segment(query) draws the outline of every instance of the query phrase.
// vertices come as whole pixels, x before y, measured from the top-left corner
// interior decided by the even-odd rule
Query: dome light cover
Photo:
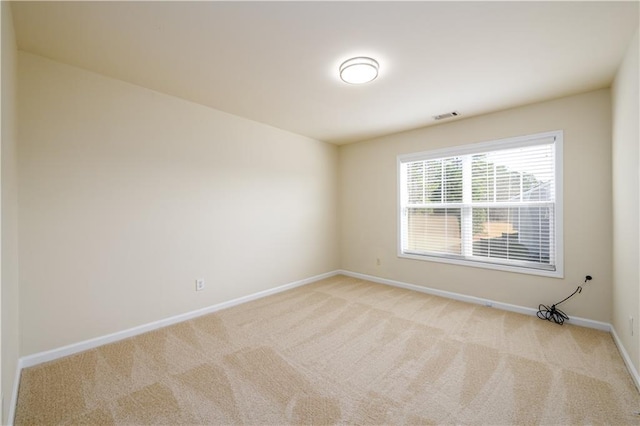
[[[340,78],[345,82],[351,84],[363,84],[374,80],[378,75],[379,63],[375,60],[368,57],[355,57],[344,62],[339,66]]]

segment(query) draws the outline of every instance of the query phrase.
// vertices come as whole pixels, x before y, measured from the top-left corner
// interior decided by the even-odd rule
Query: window
[[[399,156],[399,256],[417,259],[438,261],[557,277],[562,277],[562,131],[547,133],[470,145],[448,149]]]

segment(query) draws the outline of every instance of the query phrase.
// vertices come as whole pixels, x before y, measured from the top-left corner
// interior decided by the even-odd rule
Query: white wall
[[[574,291],[588,273],[594,277],[581,294],[560,307],[571,316],[609,322],[611,318],[611,128],[610,93],[607,89],[411,131],[341,147],[340,156],[341,191],[340,196],[342,268],[351,271],[537,309],[539,303],[552,304]],[[447,264],[397,258],[397,182],[396,155],[549,131],[564,130],[564,239],[565,279],[557,279]],[[378,257],[382,265],[375,265]]]
[[[10,4],[3,1],[1,5],[1,87],[1,234],[1,325],[2,332],[1,347],[1,387],[4,398],[1,422],[6,425],[19,353],[18,304],[18,222],[16,132],[16,79],[17,53]]]
[[[19,52],[19,84],[20,296],[20,314],[23,356],[133,327],[337,269],[339,265],[337,238],[337,147],[26,53]],[[194,292],[194,279],[205,278],[206,291]]]
[[[613,198],[613,319],[612,323],[620,339],[636,368],[640,369],[640,330],[637,325],[640,320],[640,178],[640,109],[639,78],[640,78],[638,33],[637,32],[616,75],[612,88],[613,134],[612,138],[613,184],[612,188]],[[631,334],[630,317],[634,318],[634,335]]]

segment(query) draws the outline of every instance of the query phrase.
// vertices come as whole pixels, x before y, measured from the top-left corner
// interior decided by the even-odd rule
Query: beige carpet
[[[245,424],[264,425],[301,424],[563,424],[639,424],[640,397],[609,334],[568,324],[561,326],[530,317],[445,299],[350,278],[339,276],[32,368],[23,370],[15,424]]]

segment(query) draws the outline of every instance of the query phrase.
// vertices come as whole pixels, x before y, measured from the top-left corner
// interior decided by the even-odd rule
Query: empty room
[[[447,425],[594,424],[640,424],[640,130],[639,1],[537,2],[245,2],[241,1],[45,2],[1,1],[1,423],[21,425],[86,424],[280,425],[285,424]]]

